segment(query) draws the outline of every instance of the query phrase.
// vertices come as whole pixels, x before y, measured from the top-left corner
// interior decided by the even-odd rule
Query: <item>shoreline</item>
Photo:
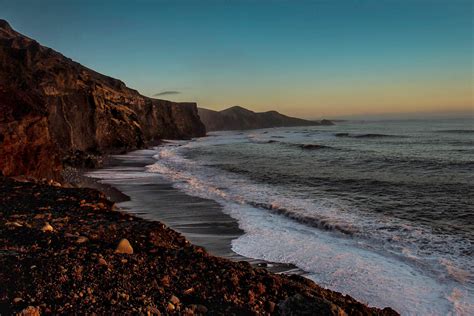
[[[113,202],[106,199],[104,194],[94,189],[66,188],[31,182],[17,182],[12,179],[1,177],[0,182],[0,206],[2,210],[0,221],[0,263],[3,267],[0,276],[0,310],[8,314],[20,312],[36,315],[44,313],[93,312],[98,313],[123,312],[160,315],[164,314],[283,314],[291,312],[296,315],[316,313],[326,315],[398,315],[391,309],[370,308],[348,296],[322,288],[306,278],[295,275],[278,275],[263,269],[253,267],[247,262],[235,262],[208,254],[203,248],[193,245],[180,234],[159,222],[146,220],[125,212],[115,210]],[[117,246],[124,237],[134,249],[130,251]]]
[[[274,273],[290,273],[304,276],[306,272],[291,264],[276,263],[247,257],[235,253],[231,248],[231,241],[245,233],[239,227],[237,220],[224,213],[221,206],[216,201],[191,196],[173,187],[171,183],[165,180],[158,174],[149,173],[147,178],[134,178],[136,172],[145,172],[145,167],[157,161],[153,157],[154,151],[150,149],[133,151],[124,155],[118,155],[110,156],[102,168],[76,171],[74,177],[77,186],[94,188],[105,193],[108,198],[124,211],[145,219],[162,222],[182,234],[194,244],[203,247],[211,254],[235,261],[246,261],[256,267],[263,267]],[[123,176],[130,172],[130,178],[122,179],[99,178],[93,177],[105,172],[115,172]]]

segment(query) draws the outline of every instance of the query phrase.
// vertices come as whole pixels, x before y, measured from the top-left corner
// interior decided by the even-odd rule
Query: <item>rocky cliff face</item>
[[[57,177],[64,164],[86,164],[89,156],[107,153],[123,152],[152,144],[163,138],[175,139],[205,136],[205,128],[199,118],[196,103],[177,103],[145,97],[118,80],[103,75],[91,70],[13,30],[6,21],[0,19],[0,170],[6,175],[29,175],[37,177]]]
[[[312,121],[286,116],[275,111],[271,111],[258,113],[249,110],[239,106],[235,106],[221,111],[216,111],[200,108],[199,109],[199,114],[208,131],[227,130],[242,130],[263,128],[280,127],[302,126],[323,125],[334,125],[331,121],[326,120],[318,121]]]

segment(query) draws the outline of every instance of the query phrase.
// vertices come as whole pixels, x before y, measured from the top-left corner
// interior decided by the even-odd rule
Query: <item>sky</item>
[[[99,72],[117,78],[147,96],[178,101],[196,101],[199,106],[217,110],[238,105],[257,111],[276,110],[289,115],[310,118],[354,115],[427,112],[454,113],[472,113],[474,108],[473,91],[473,0],[355,0],[285,1],[205,1],[154,1],[148,0],[134,1],[0,0],[0,18],[6,19],[16,30]]]

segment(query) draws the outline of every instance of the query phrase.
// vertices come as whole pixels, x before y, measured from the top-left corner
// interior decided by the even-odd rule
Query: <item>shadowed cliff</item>
[[[126,87],[122,81],[100,74],[77,63],[55,51],[13,30],[6,21],[0,19],[0,170],[6,176],[23,175],[38,177],[57,178],[64,165],[68,164],[81,166],[94,164],[93,157],[108,153],[124,152],[156,143],[163,138],[175,139],[205,136],[205,128],[199,118],[196,103],[181,103],[149,98],[141,95],[135,90]]]
[[[327,120],[317,121],[312,121],[286,116],[275,111],[271,111],[258,113],[249,110],[239,106],[235,106],[221,111],[215,111],[202,108],[198,108],[200,118],[206,127],[207,131],[230,130],[241,130],[265,128],[278,127],[304,126],[321,125],[333,125],[333,123]]]

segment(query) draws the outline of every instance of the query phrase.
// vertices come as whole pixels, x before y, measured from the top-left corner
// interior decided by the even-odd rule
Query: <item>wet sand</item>
[[[177,189],[173,188],[172,184],[157,174],[145,173],[145,167],[157,161],[152,157],[156,152],[152,150],[139,150],[123,155],[110,156],[102,169],[85,171],[81,181],[81,186],[97,188],[106,194],[108,198],[117,203],[119,207],[130,213],[145,219],[159,221],[181,233],[194,244],[204,247],[207,251],[214,255],[227,258],[234,261],[245,260],[255,266],[264,266],[271,271],[278,273],[283,272],[303,275],[303,271],[290,264],[271,263],[241,256],[231,250],[231,241],[244,233],[239,227],[237,221],[223,212],[221,206],[212,200],[190,196]]]

